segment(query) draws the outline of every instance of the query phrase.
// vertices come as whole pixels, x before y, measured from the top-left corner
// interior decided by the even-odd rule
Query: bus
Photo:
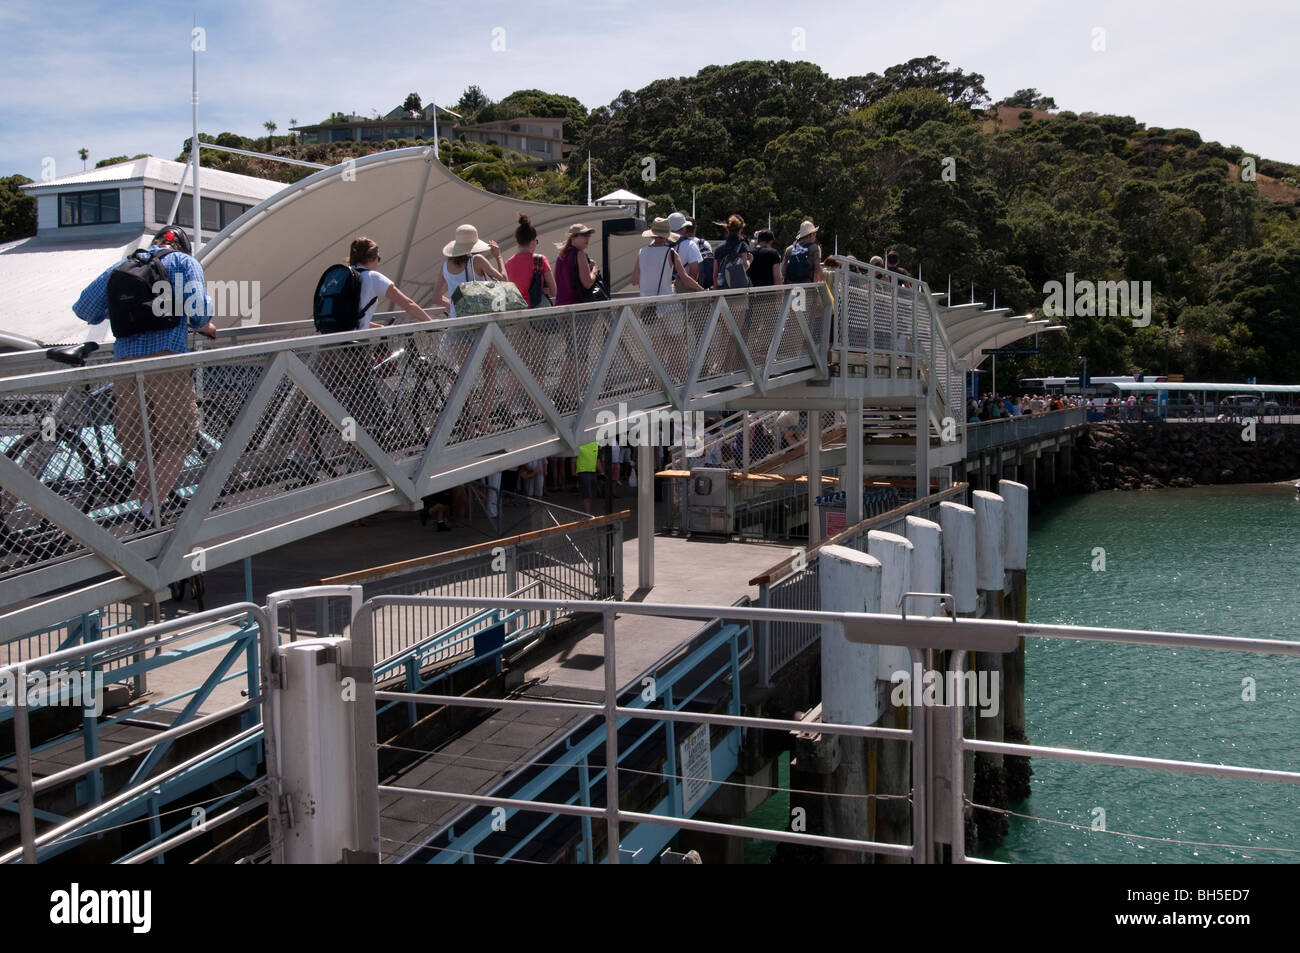
[[[1019,383],[1022,394],[1075,395],[1082,393],[1089,398],[1120,399],[1120,393],[1115,384],[1121,382],[1163,383],[1169,381],[1166,375],[1160,375],[1088,376],[1088,387],[1081,391],[1079,377],[1042,377],[1021,379]]]

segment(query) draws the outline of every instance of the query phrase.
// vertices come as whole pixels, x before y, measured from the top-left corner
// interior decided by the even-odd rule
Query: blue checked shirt
[[[117,360],[147,356],[164,350],[179,354],[188,351],[188,327],[199,328],[207,324],[213,315],[213,303],[207,292],[202,266],[192,256],[174,250],[163,259],[163,264],[175,287],[175,275],[180,274],[186,299],[193,287],[204,288],[202,314],[191,316],[173,328],[146,332],[117,339],[114,344],[114,356]],[[119,263],[114,263],[86,287],[73,307],[74,314],[89,324],[98,324],[109,318],[107,287],[109,276]],[[157,246],[151,246],[150,253],[160,250]]]

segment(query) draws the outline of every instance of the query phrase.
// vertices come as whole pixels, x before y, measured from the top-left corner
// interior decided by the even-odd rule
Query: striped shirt
[[[174,285],[179,273],[187,300],[193,288],[203,288],[203,303],[200,314],[192,315],[172,328],[145,332],[117,339],[114,343],[114,357],[118,360],[148,356],[163,351],[180,354],[188,351],[188,327],[201,328],[209,322],[213,315],[213,303],[207,292],[203,269],[194,257],[178,251],[173,251],[161,260]],[[73,308],[74,314],[91,325],[101,323],[109,317],[109,306],[107,288],[109,276],[120,262],[109,267],[85,288]],[[158,246],[150,246],[150,254],[160,250]]]

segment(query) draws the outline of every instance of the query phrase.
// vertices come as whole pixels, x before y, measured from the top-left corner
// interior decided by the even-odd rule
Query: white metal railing
[[[955,863],[987,863],[966,855],[964,834],[969,810],[982,808],[965,797],[966,754],[978,752],[1069,761],[1272,783],[1300,784],[1300,772],[1116,754],[1107,752],[980,740],[964,736],[962,704],[915,707],[909,730],[622,706],[619,702],[616,619],[621,615],[730,620],[755,625],[789,622],[831,628],[853,643],[906,646],[914,663],[944,679],[945,669],[935,664],[934,649],[948,651],[948,671],[961,676],[968,652],[1003,653],[1014,650],[1022,638],[1080,639],[1179,648],[1300,657],[1300,643],[1265,639],[1021,623],[999,620],[908,617],[890,614],[766,609],[740,606],[652,605],[641,603],[565,603],[565,611],[600,613],[603,618],[604,702],[569,703],[523,698],[509,700],[377,691],[377,701],[484,708],[518,708],[601,716],[605,727],[605,764],[618,763],[617,724],[624,719],[689,722],[757,730],[810,731],[910,743],[911,749],[911,844],[817,835],[693,819],[677,812],[650,814],[623,809],[619,771],[606,771],[604,806],[517,799],[447,790],[375,785],[373,766],[359,763],[357,790],[364,837],[377,861],[384,855],[379,834],[379,797],[448,800],[501,809],[503,818],[519,811],[605,820],[608,844],[619,844],[622,824],[646,824],[756,839],[911,858],[914,863],[931,863],[944,856]],[[544,600],[512,599],[492,601],[491,606],[503,610],[551,609],[561,605]],[[429,603],[486,608],[481,600],[444,598]],[[364,637],[368,606],[354,618],[353,631]],[[620,851],[609,851],[606,862],[620,863]],[[382,598],[375,603],[420,601]]]
[[[77,600],[0,619],[0,635],[27,630],[185,577],[197,549],[210,568],[394,505],[414,506],[427,494],[551,453],[572,453],[589,438],[601,410],[669,406],[684,411],[826,374],[831,318],[829,293],[819,285],[635,299],[245,344],[194,353],[0,379],[0,603],[10,606],[102,575],[110,566],[122,575],[82,591]],[[154,449],[167,439],[183,446],[171,464]],[[177,423],[193,415],[189,387],[197,394],[198,424],[191,431]],[[152,503],[153,517],[142,524],[140,500]]]

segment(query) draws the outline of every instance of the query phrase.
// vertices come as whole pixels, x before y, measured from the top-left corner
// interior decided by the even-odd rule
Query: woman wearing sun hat
[[[450,318],[456,317],[452,295],[463,282],[486,278],[505,282],[504,266],[498,244],[494,241],[481,241],[474,225],[463,224],[457,228],[455,239],[443,248],[445,260],[433,293],[434,301],[444,301]],[[437,351],[438,358],[460,371],[468,357],[475,330],[451,330],[443,333]],[[472,435],[488,430],[488,400],[481,399],[474,403],[469,427]],[[491,395],[495,400],[497,371],[495,354],[489,354],[483,363],[481,375],[486,387],[483,396]],[[493,268],[482,253],[491,251],[498,267]]]
[[[690,291],[701,291],[705,290],[686,271],[679,257],[667,243],[678,240],[680,236],[670,230],[668,218],[659,217],[653,220],[652,227],[642,232],[643,237],[652,238],[652,242],[639,251],[631,282],[638,286],[640,296],[648,297],[672,294],[674,276]]]
[[[479,239],[476,227],[467,223],[457,227],[455,239],[444,247],[443,252],[446,261],[440,270],[440,274],[434,289],[433,300],[445,302],[450,317],[456,317],[452,296],[457,287],[465,281],[489,278],[499,281],[505,281],[504,266],[498,244],[494,241],[485,242]],[[493,268],[482,254],[490,251],[495,259],[497,267]]]

